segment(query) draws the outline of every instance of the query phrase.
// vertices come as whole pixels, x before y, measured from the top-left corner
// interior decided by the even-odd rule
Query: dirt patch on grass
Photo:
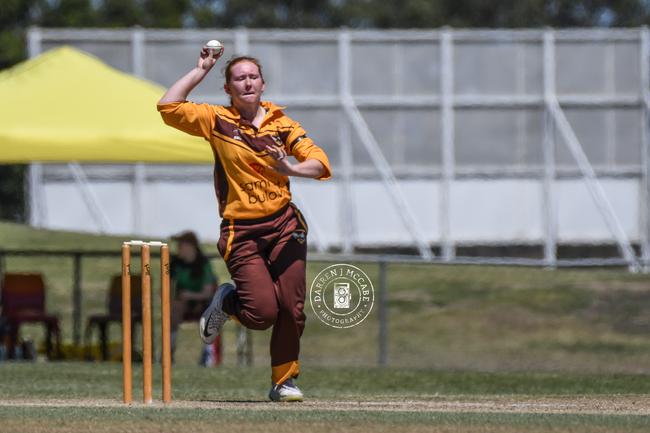
[[[611,415],[650,415],[650,396],[556,397],[533,398],[504,396],[468,399],[448,397],[437,397],[396,401],[380,400],[311,400],[300,403],[275,403],[264,401],[215,400],[193,401],[175,401],[167,405],[158,402],[148,406],[134,402],[130,407],[147,407],[158,408],[165,407],[171,410],[180,409],[274,410],[327,411],[371,411],[467,413],[491,413],[580,414]],[[0,400],[0,407],[97,408],[111,408],[126,407],[120,401],[108,399],[89,399],[79,400],[57,399],[23,399],[21,400]]]

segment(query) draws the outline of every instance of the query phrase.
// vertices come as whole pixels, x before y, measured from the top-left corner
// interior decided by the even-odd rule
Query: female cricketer
[[[211,343],[221,331],[224,323],[231,317],[250,329],[261,330],[273,327],[270,345],[272,372],[272,385],[268,397],[274,401],[302,401],[303,395],[294,382],[299,373],[299,345],[305,322],[304,307],[306,284],[307,225],[301,213],[291,201],[289,175],[324,180],[332,177],[328,157],[306,134],[301,125],[284,114],[281,108],[270,102],[260,101],[266,85],[258,59],[246,56],[234,57],[226,64],[224,90],[230,96],[231,106],[223,106],[193,103],[186,100],[191,90],[201,82],[217,62],[224,50],[213,54],[205,47],[199,55],[197,66],[171,86],[158,103],[157,107],[165,123],[189,134],[202,137],[210,143],[215,158],[214,181],[220,215],[222,219],[218,247],[234,283],[221,284],[199,324],[201,337],[206,344]],[[289,161],[288,155],[294,156],[298,163]]]

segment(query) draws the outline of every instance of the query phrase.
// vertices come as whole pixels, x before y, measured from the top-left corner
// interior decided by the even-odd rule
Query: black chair
[[[122,323],[122,298],[121,275],[116,275],[111,278],[107,299],[107,313],[103,314],[97,314],[89,316],[84,336],[85,358],[89,360],[93,358],[91,352],[92,334],[95,327],[99,330],[101,354],[103,361],[109,360],[109,337],[108,330],[111,323]],[[140,275],[131,275],[131,319],[132,323],[131,332],[133,339],[134,329],[136,324],[141,323],[142,315],[141,280]]]

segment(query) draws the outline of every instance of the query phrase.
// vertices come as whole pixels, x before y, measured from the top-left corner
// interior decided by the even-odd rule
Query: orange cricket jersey
[[[319,179],[323,180],[331,178],[331,170],[327,156],[324,151],[313,143],[299,123],[292,120],[282,112],[281,108],[269,102],[261,102],[262,106],[267,112],[258,130],[248,121],[241,119],[236,108],[205,104],[198,104],[185,101],[161,104],[157,107],[165,123],[189,134],[202,137],[211,143],[215,159],[214,180],[220,216],[227,219],[253,219],[270,215],[278,211],[290,202],[291,196],[288,177],[271,171],[268,167],[273,165],[275,161],[265,149],[266,145],[283,145],[288,155],[292,155],[301,162],[307,159],[315,159],[321,162],[326,169]]]

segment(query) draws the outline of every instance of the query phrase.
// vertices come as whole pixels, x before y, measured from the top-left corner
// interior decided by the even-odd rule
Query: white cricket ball
[[[222,43],[220,41],[216,40],[209,40],[205,45],[206,48],[213,49],[219,49],[223,47]]]
[[[209,40],[204,46],[204,48],[208,50],[210,59],[211,58],[219,58],[223,52],[224,50],[222,43],[217,40]]]

